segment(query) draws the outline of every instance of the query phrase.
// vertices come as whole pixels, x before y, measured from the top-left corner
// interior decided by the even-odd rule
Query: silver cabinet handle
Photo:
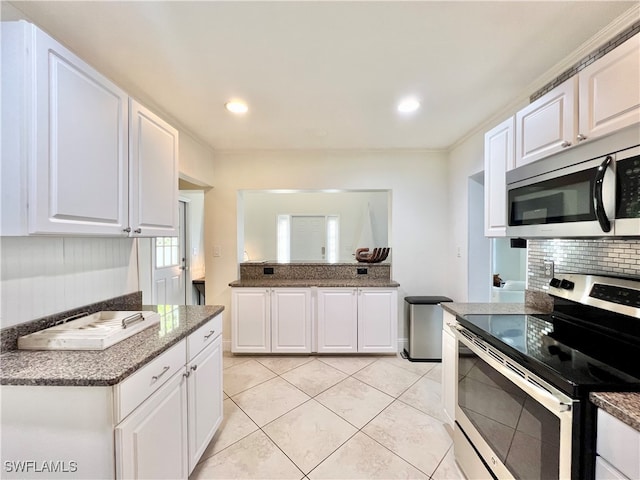
[[[582,134],[578,134],[577,137],[577,139],[579,142],[587,139],[587,136],[586,136]]]
[[[183,373],[183,377],[188,378],[190,376],[191,372],[189,371],[185,372],[187,373]]]
[[[133,232],[137,234],[141,234],[142,232],[141,228],[138,228],[133,231]]]
[[[215,330],[211,330],[208,335],[205,335],[204,338],[205,340],[211,337],[215,332]]]
[[[131,231],[131,228],[129,227],[126,228],[125,229],[124,227],[123,232],[128,233],[132,232]]]
[[[192,366],[191,365],[191,370],[194,371],[196,371],[198,367],[198,365],[196,364]]]
[[[561,147],[566,148],[572,145],[571,142],[565,140],[561,143]]]
[[[170,366],[166,366],[162,369],[164,370],[159,374],[152,377],[152,381],[156,381],[161,377],[169,370],[170,370]]]

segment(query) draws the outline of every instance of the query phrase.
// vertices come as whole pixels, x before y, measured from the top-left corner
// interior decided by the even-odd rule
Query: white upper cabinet
[[[510,117],[485,134],[484,156],[485,166],[485,183],[484,187],[485,203],[485,236],[490,237],[506,236],[506,171],[514,168],[514,118]]]
[[[636,35],[583,69],[576,75],[532,103],[516,114],[516,153],[515,168],[543,158],[584,141],[588,141],[640,123],[640,35]]]
[[[129,220],[131,232],[134,236],[171,236],[177,234],[178,214],[178,131],[160,118],[132,99],[130,103],[130,136],[129,140],[130,154],[130,201]]]
[[[516,148],[515,167],[521,166],[560,151],[572,145],[577,132],[577,77],[573,77],[533,102],[516,114]]]
[[[590,139],[610,133],[628,126],[640,123],[640,35],[636,35],[579,72],[579,95],[580,99],[579,122],[579,133],[583,139]]]
[[[128,94],[74,54],[32,24],[21,21],[2,23],[2,212],[1,235],[22,235],[41,234],[74,235],[159,236],[177,235],[177,170],[178,132],[132,100],[130,109]]]
[[[128,221],[128,98],[126,93],[39,29],[25,22],[3,23],[2,82],[2,166],[3,214],[2,235],[57,234],[123,235]]]

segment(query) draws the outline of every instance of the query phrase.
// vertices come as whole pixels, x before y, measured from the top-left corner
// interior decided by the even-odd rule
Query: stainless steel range
[[[591,391],[640,391],[640,281],[607,277],[571,274],[550,280],[549,292],[554,298],[554,311],[547,315],[466,315],[457,317],[458,360],[457,364],[458,380],[454,438],[456,459],[468,478],[565,479],[593,480],[595,464],[596,407],[587,400]]]

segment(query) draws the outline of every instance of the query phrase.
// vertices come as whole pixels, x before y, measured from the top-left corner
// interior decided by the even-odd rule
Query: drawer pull
[[[211,330],[208,335],[205,335],[204,338],[205,340],[211,337],[215,332],[215,330]]]
[[[152,377],[152,381],[156,381],[161,377],[169,370],[170,370],[170,366],[166,366],[162,369],[164,370],[158,375],[156,375]]]
[[[122,328],[125,329],[130,325],[139,321],[141,321],[145,320],[144,315],[143,317],[142,313],[138,313],[127,317],[122,320]]]

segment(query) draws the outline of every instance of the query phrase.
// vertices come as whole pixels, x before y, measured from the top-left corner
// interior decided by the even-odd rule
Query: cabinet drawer
[[[629,478],[634,479],[640,478],[640,432],[604,411],[599,409],[598,412],[597,435],[597,453],[612,466]]]
[[[190,361],[201,351],[208,345],[214,341],[222,332],[222,314],[218,314],[213,318],[208,321],[189,336],[187,340],[187,347],[188,361]]]
[[[165,352],[126,379],[115,387],[115,393],[116,423],[123,419],[176,373],[184,369],[186,357],[186,340],[182,341]]]

